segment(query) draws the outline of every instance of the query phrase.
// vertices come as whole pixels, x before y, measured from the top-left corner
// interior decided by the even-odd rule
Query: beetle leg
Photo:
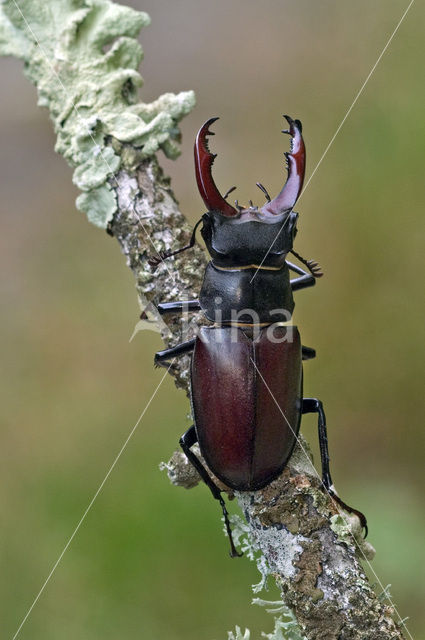
[[[170,313],[183,313],[186,311],[198,311],[202,309],[198,300],[192,300],[188,301],[178,301],[162,303],[158,304],[157,309],[161,316]]]
[[[316,356],[316,350],[314,349],[303,345],[302,348],[302,361],[307,360],[314,359]]]
[[[230,543],[230,557],[239,557],[244,554],[238,552],[234,545],[227,509],[223,498],[220,491],[211,478],[208,472],[199,459],[191,450],[190,447],[198,441],[195,428],[193,424],[180,439],[179,443],[188,459],[196,469],[203,480],[210,490],[214,498],[220,502]]]
[[[365,538],[368,532],[367,520],[363,513],[351,507],[341,500],[335,493],[331,477],[329,465],[330,460],[329,455],[327,434],[326,419],[321,400],[314,398],[303,398],[302,405],[302,413],[317,413],[318,417],[318,434],[322,468],[322,482],[325,489],[329,494],[333,500],[337,502],[342,508],[350,513],[354,513],[360,520],[361,525],[365,530]]]
[[[300,267],[288,261],[286,263],[289,269],[299,274],[300,276],[290,281],[292,291],[300,290],[301,289],[310,287],[315,285],[316,281],[313,275],[312,275]]]
[[[154,364],[157,366],[163,365],[167,361],[173,358],[190,353],[193,349],[195,344],[195,338],[190,340],[179,344],[175,346],[165,350],[157,352],[154,357]]]

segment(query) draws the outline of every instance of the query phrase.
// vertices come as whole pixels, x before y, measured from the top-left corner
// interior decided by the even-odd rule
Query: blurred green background
[[[128,343],[139,313],[132,277],[115,241],[91,225],[75,210],[71,171],[53,150],[54,140],[47,112],[36,107],[36,90],[23,78],[21,62],[2,58],[0,120],[2,361],[1,400],[1,638],[12,637],[164,372],[152,368],[153,352],[162,345],[157,334],[144,332]],[[306,393],[322,398],[328,417],[334,479],[342,497],[368,515],[371,541],[379,551],[372,565],[384,586],[391,582],[393,599],[415,638],[425,638],[424,598],[423,421],[423,188],[424,129],[423,37],[424,7],[415,3],[301,200],[297,251],[320,262],[326,274],[315,289],[297,294],[296,318],[305,344],[317,347],[318,359],[306,364]],[[183,156],[175,163],[164,161],[183,211],[193,223],[204,209],[193,181],[192,146],[195,133],[205,119],[219,114],[213,146],[219,154],[214,175],[222,191],[237,183],[239,200],[263,203],[255,182],[259,179],[274,194],[282,183],[282,154],[289,140],[280,134],[283,112],[302,119],[308,152],[308,178],[408,4],[404,1],[230,0],[135,0],[128,3],[151,14],[153,24],[141,34],[145,51],[143,100],[150,101],[163,92],[194,88],[199,106],[183,123]],[[251,627],[255,639],[273,626],[269,614],[250,605],[250,585],[259,579],[249,560],[229,561],[216,505],[202,486],[189,492],[173,488],[157,465],[168,458],[187,425],[188,402],[168,378],[159,390],[130,443],[19,635],[28,640],[88,639],[224,640],[235,624]],[[316,440],[315,419],[307,416],[302,429],[312,442]]]

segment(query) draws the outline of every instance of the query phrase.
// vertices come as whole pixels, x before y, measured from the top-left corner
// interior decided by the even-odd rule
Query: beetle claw
[[[159,359],[158,354],[155,354],[154,359],[154,368],[167,367],[170,365],[169,361]]]
[[[159,250],[157,256],[152,256],[148,259],[148,263],[151,267],[156,268],[160,265],[159,264],[169,257],[170,257],[171,253],[168,251]]]
[[[340,505],[343,509],[349,513],[356,515],[359,519],[362,528],[365,532],[363,537],[366,538],[368,534],[368,528],[366,516],[358,510],[347,505],[344,501],[339,498],[335,492],[331,489],[326,488],[326,490],[333,501]]]
[[[317,261],[311,260],[307,260],[306,263],[311,273],[315,278],[319,278],[323,276],[323,273],[320,266]]]

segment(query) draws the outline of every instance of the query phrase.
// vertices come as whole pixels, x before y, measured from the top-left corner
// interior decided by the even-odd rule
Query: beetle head
[[[285,184],[279,194],[272,201],[262,185],[257,184],[267,196],[268,202],[259,209],[250,202],[249,207],[241,207],[236,200],[234,207],[228,203],[218,190],[212,177],[212,166],[216,156],[209,151],[207,136],[215,134],[208,127],[219,118],[212,118],[202,126],[197,135],[194,149],[196,178],[200,194],[208,210],[203,219],[202,235],[209,251],[214,260],[224,266],[263,263],[267,266],[275,266],[283,264],[286,255],[291,248],[296,230],[296,220],[298,215],[292,211],[302,188],[305,166],[305,148],[302,136],[301,121],[285,116],[290,129],[283,131],[291,136],[291,151],[286,153],[288,177]]]

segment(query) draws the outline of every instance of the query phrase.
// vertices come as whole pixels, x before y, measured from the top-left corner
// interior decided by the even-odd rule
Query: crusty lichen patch
[[[194,93],[189,91],[175,95],[168,92],[149,105],[138,101],[137,94],[144,81],[137,70],[144,54],[137,38],[141,28],[151,22],[146,13],[105,0],[4,0],[0,6],[0,54],[15,56],[24,60],[26,74],[38,88],[39,105],[48,107],[57,136],[56,151],[64,156],[74,169],[73,180],[82,192],[77,201],[77,207],[87,213],[89,220],[100,227],[106,227],[117,209],[116,194],[111,179],[121,167],[132,166],[161,149],[171,159],[179,154],[179,135],[178,122],[194,107]]]
[[[309,595],[313,603],[324,598],[324,592],[316,586],[318,578],[322,572],[322,565],[321,561],[322,551],[320,539],[314,537],[310,542],[301,542],[301,546],[303,550],[298,559],[294,564],[300,570],[295,578],[299,591],[305,595]]]

